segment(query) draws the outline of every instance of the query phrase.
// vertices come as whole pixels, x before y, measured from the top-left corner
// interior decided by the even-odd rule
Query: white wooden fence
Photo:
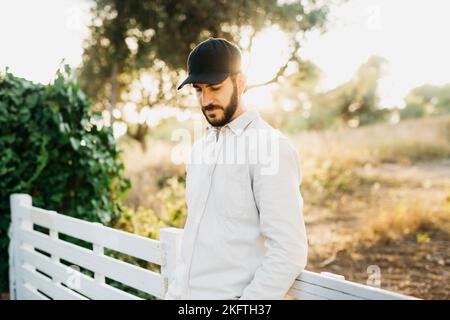
[[[10,245],[9,249],[10,265],[10,299],[141,299],[137,292],[145,293],[160,299],[164,297],[169,283],[172,279],[182,240],[182,229],[171,228],[161,229],[159,241],[147,238],[64,215],[32,206],[32,197],[26,194],[11,194],[10,199],[11,208]],[[304,270],[287,293],[295,299],[412,299],[412,297],[344,280],[342,276],[325,273],[320,274]],[[104,254],[107,248],[160,266],[160,272],[155,272]],[[62,234],[85,241],[92,245],[92,250],[61,239]],[[124,291],[124,286],[118,287],[111,286],[111,280],[137,290],[134,294]],[[39,231],[35,226],[44,227]],[[88,274],[82,270],[89,270]]]

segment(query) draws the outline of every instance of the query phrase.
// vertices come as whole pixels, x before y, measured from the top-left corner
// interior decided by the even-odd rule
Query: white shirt
[[[170,284],[165,299],[282,299],[307,264],[307,238],[303,216],[303,200],[300,192],[301,174],[298,153],[286,138],[262,119],[256,110],[247,110],[222,128],[208,127],[205,135],[194,144],[186,168],[186,196],[188,213],[174,279]]]

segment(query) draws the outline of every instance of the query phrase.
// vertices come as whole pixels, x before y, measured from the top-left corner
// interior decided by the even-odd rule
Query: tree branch
[[[294,40],[294,48],[289,58],[283,66],[281,66],[273,78],[265,82],[257,84],[247,86],[244,92],[246,92],[249,90],[259,87],[265,86],[269,84],[278,82],[278,80],[285,72],[288,66],[289,62],[295,60],[296,54],[298,50],[300,47],[300,45],[299,41]]]

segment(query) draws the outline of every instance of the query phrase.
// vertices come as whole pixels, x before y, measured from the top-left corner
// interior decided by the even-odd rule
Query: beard
[[[210,104],[202,108],[202,112],[209,124],[215,127],[221,127],[229,123],[234,114],[236,110],[238,105],[237,92],[237,84],[233,80],[233,92],[229,104],[225,108],[219,105]],[[214,109],[223,110],[223,118],[218,115],[214,114],[213,117],[209,117],[206,113],[207,110],[216,110]]]

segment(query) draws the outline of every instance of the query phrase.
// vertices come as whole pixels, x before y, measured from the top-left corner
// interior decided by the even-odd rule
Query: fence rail
[[[183,229],[167,228],[161,230],[159,241],[107,227],[100,224],[85,221],[33,206],[31,196],[24,194],[12,194],[10,198],[11,216],[9,256],[10,262],[10,299],[142,299],[142,295],[149,295],[159,299],[163,298],[173,277],[177,258],[180,253]],[[299,276],[288,293],[293,299],[413,299],[411,297],[384,290],[347,281],[343,277],[327,273],[320,274],[304,270]],[[105,249],[127,255],[158,266],[160,271],[156,272],[105,254]],[[84,241],[88,248],[67,240],[65,236]]]

